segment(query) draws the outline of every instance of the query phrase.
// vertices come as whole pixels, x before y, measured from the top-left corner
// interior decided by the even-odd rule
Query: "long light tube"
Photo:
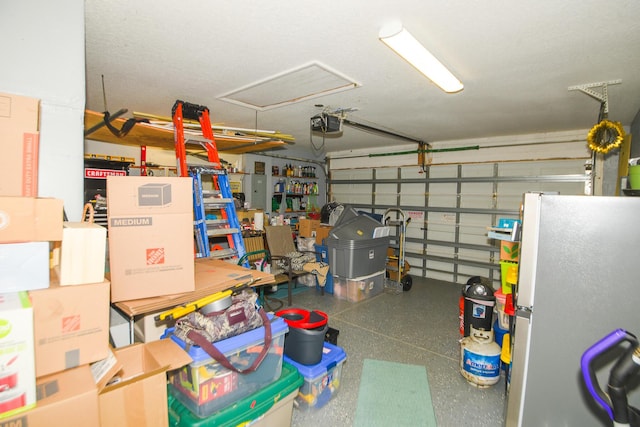
[[[464,86],[453,74],[403,27],[397,26],[388,26],[382,29],[379,34],[379,39],[399,55],[443,90],[448,93],[454,93],[462,90]]]

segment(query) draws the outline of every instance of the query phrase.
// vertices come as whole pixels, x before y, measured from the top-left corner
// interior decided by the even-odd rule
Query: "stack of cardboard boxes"
[[[300,219],[298,226],[298,232],[300,237],[315,238],[316,245],[324,245],[324,240],[328,235],[332,228],[333,227],[326,224],[322,224],[320,220],[304,219]]]
[[[91,426],[99,426],[98,389],[89,369],[89,363],[106,358],[109,352],[108,334],[109,282],[104,280],[104,269],[99,281],[75,286],[61,286],[56,276],[51,277],[51,243],[63,241],[63,202],[57,199],[37,197],[39,100],[30,98],[0,93],[0,137],[3,147],[0,187],[0,359],[4,376],[0,393],[0,418],[3,425],[53,425],[53,419],[67,420],[77,418],[78,422],[68,424]]]
[[[129,177],[111,176],[107,179],[108,229],[88,221],[74,222],[64,221],[63,200],[38,196],[37,185],[39,101],[21,96],[0,94],[0,138],[4,155],[0,157],[0,343],[0,426],[131,427],[163,427],[168,425],[167,372],[193,364],[191,356],[171,339],[147,339],[143,342],[112,348],[109,340],[111,303],[149,302],[164,298],[208,292],[210,280],[226,288],[247,275],[245,271],[220,272],[220,268],[194,261],[193,238],[192,179],[176,177]],[[271,382],[280,377],[285,329],[273,335],[270,352],[274,361],[260,368]],[[292,393],[288,409],[289,421],[293,402]]]
[[[139,197],[130,203],[122,202],[113,212],[122,214],[118,222],[124,231],[113,229],[109,249],[116,263],[110,263],[117,285],[105,277],[106,228],[94,224],[63,222],[63,200],[37,196],[39,100],[10,94],[0,94],[0,140],[4,149],[0,161],[0,263],[0,426],[48,426],[57,425],[90,427],[123,426],[167,426],[166,371],[191,362],[190,357],[178,346],[169,340],[133,345],[114,350],[109,346],[109,325],[110,303],[114,298],[142,298],[194,290],[191,211],[176,213],[176,206],[186,206],[176,198],[189,197],[186,207],[191,207],[190,182],[131,182],[129,188],[114,187],[123,198]],[[171,232],[164,234],[153,225],[170,226]],[[162,284],[160,277],[175,282]],[[139,211],[126,210],[133,204]],[[147,233],[142,240],[137,233]]]

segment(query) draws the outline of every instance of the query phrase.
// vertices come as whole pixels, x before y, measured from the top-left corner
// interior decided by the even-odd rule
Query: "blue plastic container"
[[[504,335],[510,332],[506,329],[501,328],[498,320],[496,320],[493,326],[494,336],[495,341],[502,349],[504,339]],[[502,370],[506,370],[506,364],[501,362],[501,366]]]
[[[316,261],[325,263],[329,265],[329,253],[327,245],[316,245]],[[329,294],[333,294],[334,290],[333,276],[330,265],[329,270],[327,274],[325,285],[325,292]],[[320,285],[316,282],[316,288],[320,291]]]
[[[501,328],[499,322],[496,320],[493,326],[495,343],[496,342],[500,347],[502,347],[503,339],[504,335],[508,332],[508,330]]]
[[[285,335],[289,329],[284,319],[271,315],[272,341],[265,358],[254,372],[243,374],[237,373],[222,366],[200,347],[196,345],[188,345],[173,334],[174,327],[167,329],[161,338],[168,337],[189,353],[193,361],[188,365],[176,370],[169,372],[169,382],[175,393],[176,398],[196,415],[200,417],[206,417],[255,392],[278,379],[281,375]],[[236,336],[216,342],[213,345],[230,360],[235,367],[242,370],[250,366],[257,357],[264,344],[264,326]]]
[[[343,364],[346,359],[346,354],[342,348],[332,344],[325,342],[321,362],[315,365],[304,365],[289,359],[285,354],[284,361],[296,367],[305,380],[299,391],[295,399],[295,405],[299,410],[308,411],[323,408],[339,390]]]

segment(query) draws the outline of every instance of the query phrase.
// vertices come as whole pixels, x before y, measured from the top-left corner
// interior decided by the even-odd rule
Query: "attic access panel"
[[[294,69],[275,75],[221,95],[217,98],[221,100],[250,108],[260,111],[264,111],[299,102],[321,96],[356,88],[362,86],[350,78],[318,62],[312,62]]]

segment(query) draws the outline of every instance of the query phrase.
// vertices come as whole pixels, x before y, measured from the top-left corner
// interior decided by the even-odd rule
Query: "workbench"
[[[272,274],[250,269],[221,260],[200,258],[195,260],[195,290],[190,292],[112,303],[113,307],[121,314],[128,319],[129,327],[129,342],[134,343],[134,325],[137,318],[156,312],[167,310],[177,306],[195,301],[218,292],[223,291],[236,285],[253,279],[256,286],[270,285],[276,282]]]

